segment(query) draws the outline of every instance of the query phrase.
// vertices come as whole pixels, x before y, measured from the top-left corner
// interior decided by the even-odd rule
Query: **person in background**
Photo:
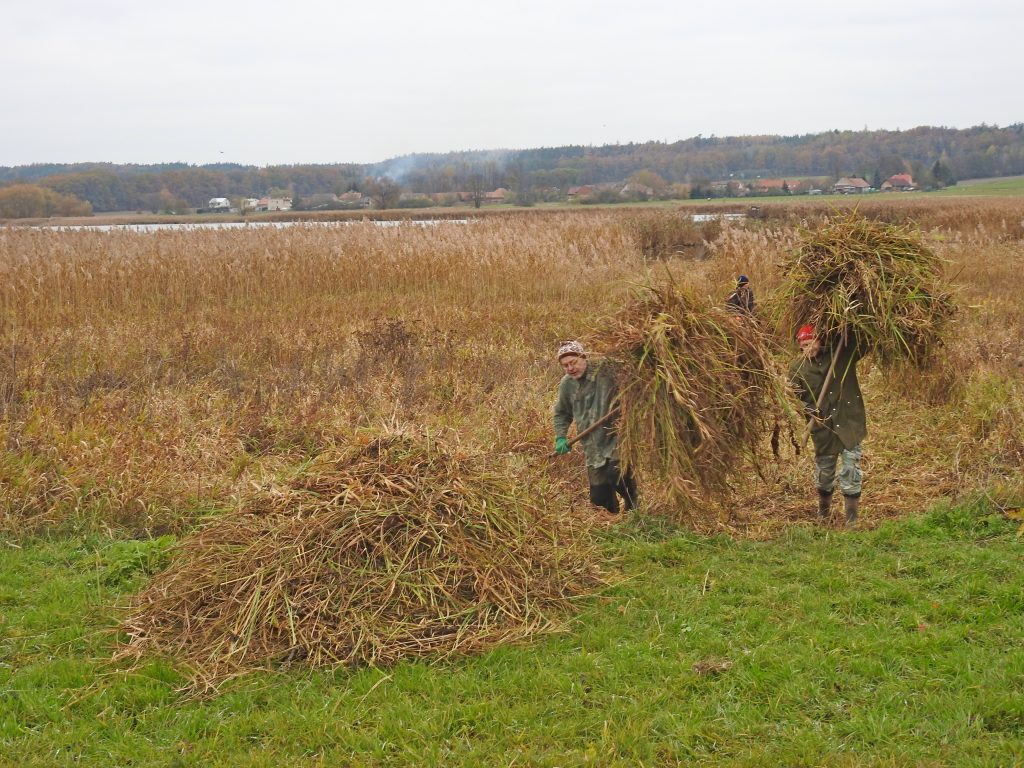
[[[822,343],[812,325],[803,325],[796,335],[802,353],[790,366],[790,383],[803,404],[811,425],[811,437],[814,443],[818,497],[818,518],[823,521],[830,519],[832,498],[837,481],[844,500],[846,524],[853,527],[857,519],[862,486],[861,458],[863,441],[867,434],[865,407],[856,374],[856,364],[861,354],[856,344],[841,346],[835,356],[833,375],[818,408],[818,400],[836,351]]]
[[[753,315],[755,310],[755,301],[754,294],[749,282],[749,278],[746,275],[740,274],[737,279],[736,289],[726,300],[727,307],[735,311]]]
[[[568,439],[568,427],[575,421],[577,434],[581,434],[611,412],[617,393],[617,382],[611,365],[605,360],[589,361],[587,353],[579,341],[568,341],[558,348],[557,359],[565,373],[560,383],[553,411],[556,454],[567,454],[571,449]],[[582,438],[586,461],[591,502],[613,514],[619,513],[619,496],[621,496],[626,510],[634,510],[638,499],[636,484],[631,471],[623,469],[619,461],[618,442],[614,420],[610,421]]]

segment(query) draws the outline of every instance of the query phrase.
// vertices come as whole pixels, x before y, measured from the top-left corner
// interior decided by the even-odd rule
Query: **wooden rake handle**
[[[838,358],[844,346],[844,340],[840,340],[833,353],[832,359],[820,392],[816,400],[816,412],[820,412],[821,407],[829,387],[833,378]],[[810,437],[814,421],[814,416],[808,419],[801,445],[801,451],[806,448],[807,441]]]
[[[576,435],[568,441],[570,447],[598,429],[604,426],[618,416],[620,412],[620,407],[615,407],[593,424],[585,430]],[[552,458],[562,455],[555,452],[548,455]]]

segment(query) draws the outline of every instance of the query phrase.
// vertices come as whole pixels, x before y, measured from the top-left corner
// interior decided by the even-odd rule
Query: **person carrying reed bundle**
[[[670,279],[662,285],[648,285],[606,322],[598,339],[620,371],[620,402],[622,415],[618,430],[622,459],[643,477],[654,481],[657,495],[664,498],[673,514],[705,518],[712,509],[709,500],[728,501],[730,518],[735,511],[732,476],[749,462],[756,467],[774,445],[768,438],[790,410],[784,370],[777,370],[773,343],[760,324],[718,305]]]
[[[826,521],[831,517],[831,504],[837,480],[836,471],[839,465],[838,484],[844,500],[846,525],[851,526],[856,523],[862,486],[860,463],[862,452],[861,443],[867,435],[866,412],[856,372],[856,364],[862,355],[858,345],[839,342],[828,346],[818,337],[812,325],[803,325],[796,335],[802,353],[790,366],[790,379],[793,389],[804,405],[804,411],[809,419],[815,454],[819,520]]]
[[[555,453],[561,455],[569,453],[573,441],[579,440],[583,443],[586,460],[591,503],[616,515],[619,511],[618,495],[622,497],[626,511],[636,508],[638,497],[636,482],[631,471],[623,468],[620,462],[618,440],[614,422],[616,414],[617,382],[609,360],[595,360],[592,364],[582,344],[576,340],[562,343],[558,350],[557,359],[565,373],[560,383],[554,409]],[[568,429],[574,421],[577,428],[577,437],[571,442],[568,438]]]
[[[733,311],[750,315],[755,314],[755,299],[753,290],[750,285],[749,279],[746,274],[742,274],[737,277],[736,288],[729,296],[726,300],[726,307]]]
[[[860,469],[861,444],[867,433],[864,405],[856,375],[856,361],[869,353],[883,370],[896,366],[924,367],[932,360],[955,309],[951,294],[940,286],[942,261],[925,245],[919,233],[910,228],[871,220],[854,211],[836,216],[816,231],[803,233],[801,243],[783,267],[784,281],[775,299],[780,310],[781,327],[794,330],[803,354],[791,367],[791,384],[807,409],[815,445],[819,518],[828,519],[836,469],[840,456],[839,487],[845,498],[847,523],[852,525],[858,517],[862,480]]]

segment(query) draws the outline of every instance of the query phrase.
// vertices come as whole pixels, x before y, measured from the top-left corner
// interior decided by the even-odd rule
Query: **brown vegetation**
[[[786,337],[792,338],[799,327],[809,323],[828,344],[855,344],[884,364],[907,362],[917,365],[925,364],[944,340],[945,330],[955,310],[954,298],[940,280],[943,269],[942,263],[913,228],[871,220],[854,211],[836,216],[817,228],[801,232],[801,241],[782,265],[784,283],[772,298],[779,320],[778,325]]]
[[[181,543],[170,566],[136,597],[124,627],[129,639],[122,653],[137,657],[163,652],[188,662],[200,686],[272,661],[299,660],[313,666],[343,663],[389,664],[403,658],[470,652],[554,628],[573,597],[590,591],[599,581],[594,557],[574,518],[565,514],[551,491],[538,486],[536,471],[509,475],[508,468],[489,456],[472,455],[438,435],[388,430],[360,431],[338,446],[328,445],[288,481],[248,493],[239,510],[211,521]]]
[[[742,459],[770,460],[772,454],[760,456],[771,438],[777,455],[779,433],[788,426],[785,382],[772,339],[753,318],[708,304],[683,287],[672,283],[649,288],[613,317],[598,342],[621,369],[620,418],[621,451],[624,460],[647,478],[657,478],[671,506],[681,508],[727,494],[732,476]],[[695,515],[702,517],[707,513],[700,509]]]
[[[41,218],[56,216],[88,216],[92,210],[90,203],[70,194],[62,194],[47,188],[28,184],[19,184],[0,188],[0,219],[18,219]]]
[[[644,250],[629,211],[491,216],[467,223],[310,225],[237,231],[104,232],[0,228],[0,517],[3,536],[15,537],[60,529],[102,529],[129,536],[174,531],[185,535],[170,568],[141,593],[128,626],[137,652],[170,651],[189,661],[201,683],[274,660],[389,662],[400,656],[469,651],[553,626],[569,598],[594,584],[594,555],[576,522],[593,523],[578,458],[549,461],[552,398],[560,373],[552,355],[564,338],[602,339],[618,309],[630,318],[635,288],[672,275],[702,319],[713,318],[739,273],[748,274],[761,300],[780,290],[785,278],[778,267],[824,210],[789,208],[761,219],[725,223],[701,233],[707,258]],[[1018,337],[1024,310],[1018,279],[1024,206],[1014,200],[859,209],[877,220],[915,220],[928,247],[949,265],[965,304],[930,370],[889,372],[867,360],[861,376],[869,417],[863,516],[867,524],[920,510],[943,495],[1021,493],[1024,455],[1023,357]],[[681,507],[673,483],[689,489],[694,477],[664,478],[640,464],[644,511],[680,519],[697,529],[763,537],[813,518],[810,460],[784,439],[772,461],[760,404],[745,401],[738,378],[707,365],[709,374],[731,383],[718,403],[749,431],[728,424],[718,436],[741,435],[742,456],[717,445],[708,486],[715,498]],[[707,471],[702,458],[669,468],[678,473]],[[698,408],[694,428],[723,427]],[[662,357],[686,343],[681,336],[657,351]],[[734,328],[722,338],[740,344],[743,334]],[[719,349],[700,359],[726,360]]]
[[[403,423],[457,431],[468,447],[543,463],[550,439],[550,403],[559,373],[550,353],[558,339],[595,335],[604,318],[627,302],[633,285],[669,270],[698,295],[723,300],[738,273],[749,274],[760,299],[782,285],[778,265],[799,241],[799,226],[813,226],[834,209],[791,205],[766,207],[767,218],[723,223],[709,236],[705,261],[667,254],[652,262],[642,254],[628,210],[492,216],[470,222],[380,227],[370,223],[240,231],[163,231],[154,233],[1,229],[0,236],[0,433],[7,448],[0,461],[0,526],[13,533],[64,525],[106,527],[135,534],[188,529],[201,514],[232,507],[245,491],[299,465],[332,438],[399,417]],[[1019,200],[888,200],[858,204],[867,217],[915,224],[958,283],[967,308],[952,331],[937,372],[902,382],[868,365],[863,378],[871,434],[866,445],[865,517],[868,522],[918,509],[937,496],[1019,481],[1024,415],[1018,377],[1023,359],[1017,337],[1024,309],[1017,283],[1024,214]],[[692,520],[696,526],[765,534],[792,520],[807,520],[808,459],[784,453],[781,463],[734,477],[732,514],[711,511]],[[567,460],[552,467],[550,477],[579,505],[579,466]],[[954,368],[965,373],[957,382],[944,374]]]

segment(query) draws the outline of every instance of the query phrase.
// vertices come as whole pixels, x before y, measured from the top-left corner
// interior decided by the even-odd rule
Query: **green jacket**
[[[815,420],[811,432],[817,455],[836,455],[861,443],[867,434],[865,407],[856,374],[856,364],[862,355],[857,347],[842,350],[837,360],[834,374],[820,410],[821,421]],[[806,406],[814,408],[831,363],[832,350],[823,348],[816,357],[809,360],[801,356],[790,365],[790,381],[796,393]]]
[[[566,437],[571,423],[576,422],[577,434],[585,430],[608,413],[613,406],[617,391],[617,384],[613,368],[606,360],[588,360],[588,366],[585,373],[578,381],[567,375],[562,378],[554,408],[554,428],[556,437]],[[618,460],[618,443],[613,420],[582,439],[587,465],[594,468],[601,467],[610,460]]]

